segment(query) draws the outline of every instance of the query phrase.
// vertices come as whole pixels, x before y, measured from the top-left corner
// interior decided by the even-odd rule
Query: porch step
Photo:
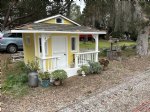
[[[67,72],[68,77],[74,76],[77,75],[77,70],[78,72],[79,68],[65,68],[67,69],[63,69]]]

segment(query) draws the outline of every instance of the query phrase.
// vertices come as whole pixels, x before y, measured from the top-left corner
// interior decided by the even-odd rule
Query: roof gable
[[[73,24],[78,26],[82,26],[81,25],[75,22],[68,18],[64,16],[59,14],[59,15],[52,16],[47,18],[36,21],[33,23],[40,23],[48,21],[53,19],[60,18],[61,18],[68,21]],[[58,23],[61,24],[65,24],[63,23]],[[57,23],[56,22],[56,24],[57,24]]]

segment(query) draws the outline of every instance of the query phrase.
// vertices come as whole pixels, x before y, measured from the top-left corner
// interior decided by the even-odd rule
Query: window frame
[[[42,37],[40,37],[38,38],[38,42],[39,46],[38,44],[39,48],[38,46],[39,50],[39,54],[41,55],[43,53],[42,48]],[[48,41],[49,40],[45,41],[44,46],[45,44],[45,56],[49,55],[48,54]],[[41,42],[40,43],[40,41],[41,41]]]
[[[57,24],[64,24],[64,20],[62,18],[58,17],[55,19],[55,23]],[[57,20],[57,19],[61,19],[61,23],[58,23]]]
[[[40,36],[38,39],[39,49],[39,53],[42,54],[42,38]]]
[[[76,36],[72,36],[70,41],[71,43],[71,51],[73,52],[77,52],[78,48],[77,44],[78,46],[78,41]],[[74,51],[72,48],[73,48],[72,44],[73,46],[72,41],[73,37],[75,39],[74,43],[75,41],[74,46],[75,44],[74,49],[75,47]]]
[[[47,57],[48,53],[48,41],[49,40],[45,41],[44,46],[45,44],[45,54]]]

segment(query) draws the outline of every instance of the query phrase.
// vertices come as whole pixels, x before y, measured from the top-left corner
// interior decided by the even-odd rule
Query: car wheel
[[[17,51],[17,46],[15,45],[10,45],[7,47],[7,51],[10,53],[16,53]]]

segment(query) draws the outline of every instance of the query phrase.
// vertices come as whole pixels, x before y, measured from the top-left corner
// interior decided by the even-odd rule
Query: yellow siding
[[[26,64],[29,61],[33,61],[35,59],[35,55],[36,56],[40,57],[39,52],[39,40],[38,42],[40,35],[41,34],[35,34],[36,48],[35,50],[34,45],[34,34],[23,34],[23,38],[24,50],[24,59]],[[68,65],[71,66],[69,65],[73,64],[73,53],[75,53],[71,51],[71,37],[77,37],[79,42],[79,36],[78,34],[74,35],[68,34],[50,34],[52,35],[47,35],[51,38],[48,38],[48,55],[47,53],[46,57],[51,57],[52,55],[52,39],[51,37],[54,36],[63,36],[67,37],[68,41],[67,39],[68,43]],[[48,64],[50,65],[51,65],[50,63],[52,62],[50,61],[46,61],[46,68],[48,71]],[[27,38],[30,37],[30,42],[29,46],[27,43],[27,39],[25,38]],[[79,47],[79,45],[77,42],[77,47]],[[75,52],[79,52],[78,50]],[[36,53],[35,51],[36,49]]]
[[[78,45],[79,41],[79,35],[75,34],[77,35],[68,35],[68,65],[71,66],[69,65],[73,64],[74,59],[73,61],[74,57],[73,55],[75,52],[72,52],[71,49],[71,37],[77,37],[78,41],[77,42],[77,51],[76,52],[80,52],[79,51],[78,47],[79,49],[79,43]]]
[[[28,61],[33,61],[35,59],[35,55],[34,42],[34,35],[32,34],[23,34],[23,38],[24,52],[24,59],[25,63],[28,63]]]
[[[35,40],[33,41],[36,41],[36,49],[35,56],[39,57],[39,52],[38,54],[39,50],[38,47],[39,49],[38,42],[39,44],[38,39],[40,35],[41,34],[35,34]]]
[[[51,19],[43,22],[45,23],[56,24],[56,18]],[[73,25],[73,23],[67,20],[62,18],[64,23],[62,24],[68,24]]]

